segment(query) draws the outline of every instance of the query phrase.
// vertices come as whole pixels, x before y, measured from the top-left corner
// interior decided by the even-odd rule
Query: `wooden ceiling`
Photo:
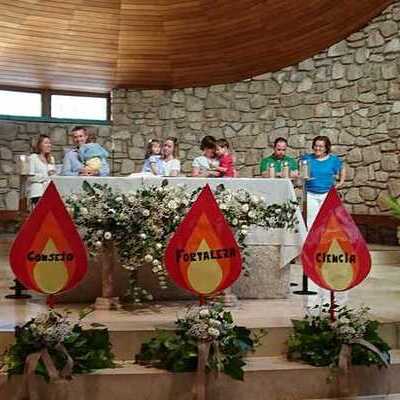
[[[116,87],[137,88],[173,88],[199,86],[236,81],[270,71],[274,71],[307,58],[358,30],[390,4],[392,0],[154,0],[0,0],[0,85],[55,89],[104,92]]]

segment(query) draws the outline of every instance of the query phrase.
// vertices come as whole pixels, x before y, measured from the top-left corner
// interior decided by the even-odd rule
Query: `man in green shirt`
[[[274,143],[274,150],[273,154],[269,156],[262,159],[260,165],[260,172],[263,177],[269,177],[269,172],[271,164],[274,165],[274,168],[276,176],[281,176],[283,166],[287,163],[289,170],[289,176],[292,177],[298,175],[298,167],[297,163],[295,159],[291,157],[286,155],[286,151],[288,143],[286,139],[282,137],[278,137]]]

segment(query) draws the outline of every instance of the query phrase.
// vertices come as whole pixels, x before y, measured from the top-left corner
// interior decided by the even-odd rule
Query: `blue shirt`
[[[156,168],[159,176],[164,174],[164,166],[160,155],[153,155],[145,159],[143,167],[142,172],[150,173],[154,173],[151,169],[151,165],[152,163],[156,164]]]
[[[80,159],[78,149],[72,149],[66,153],[64,157],[62,170],[61,175],[68,176],[78,176],[81,169],[83,169],[84,165]],[[109,167],[106,160],[102,160],[102,164],[101,168],[99,172],[99,176],[108,176],[110,172]]]
[[[341,159],[337,156],[333,154],[329,154],[328,157],[322,160],[316,158],[314,154],[307,154],[302,157],[302,160],[306,160],[308,164],[309,175],[311,179],[306,182],[306,191],[309,192],[321,194],[322,193],[326,193],[335,185],[336,181],[336,177],[339,173],[343,167]]]

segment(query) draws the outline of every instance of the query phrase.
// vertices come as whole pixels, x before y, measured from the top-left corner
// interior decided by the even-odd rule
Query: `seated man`
[[[291,157],[286,155],[286,150],[288,144],[286,139],[282,137],[278,137],[274,143],[274,150],[273,154],[267,157],[263,158],[260,164],[260,172],[263,177],[269,177],[269,170],[271,165],[273,165],[276,176],[281,177],[282,173],[283,166],[287,163],[289,171],[289,177],[294,177],[298,175],[298,168],[297,163],[295,159]]]
[[[70,150],[65,154],[63,162],[63,166],[61,175],[68,176],[75,176],[79,175],[90,176],[108,176],[110,172],[108,164],[105,158],[101,160],[101,167],[97,170],[92,169],[88,166],[85,166],[84,161],[80,156],[79,147],[87,143],[88,139],[88,133],[85,127],[78,127],[73,128],[72,133],[74,148]]]

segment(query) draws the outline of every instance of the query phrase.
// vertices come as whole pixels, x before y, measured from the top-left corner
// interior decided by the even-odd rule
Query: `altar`
[[[249,251],[249,263],[251,270],[250,277],[242,276],[233,287],[233,293],[240,298],[286,298],[289,291],[289,265],[300,253],[302,245],[306,235],[306,228],[299,207],[295,210],[298,223],[295,230],[273,229],[267,230],[257,227],[251,227],[246,241]],[[298,201],[291,180],[287,179],[239,178],[195,178],[177,177],[168,179],[168,185],[184,185],[189,191],[208,184],[214,189],[221,184],[230,189],[244,189],[263,198],[267,205],[285,203],[289,201]],[[82,191],[82,185],[85,181],[91,184],[96,183],[109,186],[114,190],[126,193],[144,186],[160,186],[166,178],[141,175],[129,177],[71,177],[57,176],[52,179],[61,195],[65,196]],[[59,297],[60,301],[71,302],[90,302],[100,295],[101,285],[101,260],[97,259],[92,262],[87,276],[79,287]],[[165,290],[160,290],[150,273],[146,274],[141,272],[140,279],[144,286],[149,289],[156,299],[186,299],[188,295],[176,287]],[[128,275],[126,271],[121,268],[116,268],[115,282],[117,295],[122,294],[127,285]]]

